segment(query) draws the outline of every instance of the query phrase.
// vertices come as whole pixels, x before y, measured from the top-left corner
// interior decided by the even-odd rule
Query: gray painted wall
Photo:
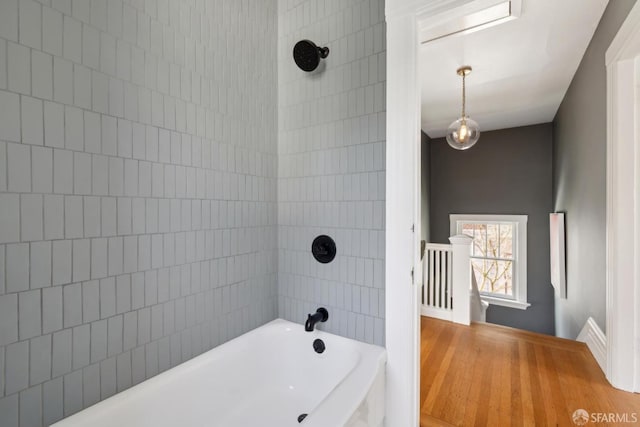
[[[636,0],[616,0],[610,1],[554,120],[554,210],[566,212],[567,290],[567,299],[556,298],[556,331],[558,336],[575,339],[589,317],[593,317],[601,329],[605,331],[605,293],[606,195],[606,83],[605,52]]]
[[[276,0],[219,1],[136,0],[60,1],[0,0],[0,427],[47,425],[110,396],[270,320],[277,316],[276,194],[277,154],[277,4]]]
[[[421,225],[421,240],[428,242],[430,241],[430,182],[431,166],[430,162],[431,154],[431,138],[425,133],[421,131]]]
[[[331,1],[303,0],[289,1],[281,0],[279,4],[278,89],[279,93],[278,190],[278,236],[279,258],[278,281],[278,308],[280,317],[303,323],[308,313],[323,305],[329,309],[330,319],[320,327],[334,333],[376,344],[384,344],[384,233],[385,169],[385,72],[386,68],[384,0],[343,0]],[[291,56],[292,47],[299,39],[309,39],[330,49],[330,54],[315,73],[306,73],[297,68]],[[330,234],[337,244],[337,256],[331,264],[321,264],[315,261],[310,252],[311,241],[319,234]]]
[[[431,241],[439,243],[448,243],[449,231],[449,213],[472,214],[528,214],[527,246],[528,256],[527,272],[528,302],[532,305],[526,310],[522,310],[491,305],[487,312],[487,321],[504,325],[554,335],[553,289],[550,283],[548,215],[552,208],[552,128],[551,123],[482,133],[478,144],[466,151],[457,151],[449,147],[444,137],[431,141],[431,172],[430,187]]]

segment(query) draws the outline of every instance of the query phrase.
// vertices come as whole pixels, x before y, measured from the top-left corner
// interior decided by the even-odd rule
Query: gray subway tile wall
[[[0,427],[45,426],[123,390],[277,317],[277,60],[277,2],[273,0],[1,0],[0,5]]]
[[[280,0],[278,14],[278,86],[279,100],[278,183],[278,309],[280,317],[299,322],[319,306],[328,307],[330,315],[329,321],[318,328],[378,345],[384,345],[384,285],[385,135],[385,94],[386,70],[384,0]],[[301,39],[309,39],[321,46],[328,46],[331,52],[316,72],[306,73],[297,68],[291,56],[293,45]],[[319,234],[327,234],[334,238],[338,254],[333,262],[326,264],[316,262],[310,252],[312,240]]]

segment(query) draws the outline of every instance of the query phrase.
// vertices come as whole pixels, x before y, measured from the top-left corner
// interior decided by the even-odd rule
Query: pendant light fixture
[[[463,66],[457,69],[457,74],[462,77],[462,112],[461,117],[452,123],[447,130],[446,139],[449,145],[453,148],[459,150],[465,150],[476,144],[480,136],[480,132],[478,123],[466,116],[465,105],[466,104],[465,81],[466,76],[471,73],[472,69],[470,66]]]

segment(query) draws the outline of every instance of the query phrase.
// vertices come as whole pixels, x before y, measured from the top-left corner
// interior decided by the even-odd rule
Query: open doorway
[[[554,306],[556,299],[550,280],[549,214],[555,211],[553,158],[556,116],[606,5],[604,0],[583,5],[580,15],[574,12],[579,2],[530,2],[510,1],[502,16],[482,2],[474,2],[433,15],[421,22],[418,75],[421,85],[421,128],[423,132],[422,151],[428,163],[422,163],[422,181],[428,184],[428,198],[422,197],[422,212],[430,221],[421,228],[429,230],[427,259],[424,265],[426,296],[423,300],[423,314],[433,313],[432,294],[441,292],[439,283],[434,283],[442,268],[438,265],[441,247],[429,244],[448,244],[450,235],[464,234],[472,238],[469,261],[481,301],[474,302],[483,315],[473,319],[555,336]],[[448,144],[446,136],[451,123],[460,117],[465,106],[467,119],[478,122],[481,130],[479,142],[468,149],[456,151],[457,144]],[[466,91],[461,93],[462,81],[455,71],[467,65],[469,73],[465,75]],[[604,213],[604,194],[596,194],[594,204],[599,202]],[[465,22],[472,22],[465,31]]]
[[[421,18],[433,16],[447,8],[482,4],[486,6],[490,2],[455,1],[424,4],[417,2],[390,0],[387,4],[387,41],[388,61],[387,82],[388,86],[387,111],[388,118],[387,125],[388,140],[387,153],[387,204],[393,204],[396,211],[405,209],[403,213],[387,215],[387,283],[394,283],[408,271],[417,272],[421,271],[419,238],[428,236],[417,223],[418,219],[427,216],[422,213],[418,197],[421,179],[419,162],[422,157],[419,133],[415,131],[419,113],[415,90],[419,77],[419,38]],[[399,377],[420,373],[419,360],[415,355],[421,343],[410,335],[419,329],[414,320],[420,308],[416,302],[421,296],[415,285],[410,291],[399,286],[397,290],[390,287],[387,292],[387,330],[391,331],[392,323],[405,321],[404,328],[409,336],[399,336],[387,344],[391,365],[395,355],[402,359],[405,367],[397,369],[391,368],[393,373],[399,375],[395,380],[390,378],[393,385],[388,390],[393,389],[396,395],[388,398],[390,410],[403,408],[410,417],[407,425],[419,425],[419,406],[415,376]],[[630,335],[632,343],[637,341],[637,334]],[[418,239],[411,234],[415,230],[420,231]],[[398,402],[401,398],[408,398],[403,405]],[[414,197],[405,194],[414,189]],[[407,307],[412,307],[413,313],[407,314]],[[455,65],[449,72],[455,76]],[[637,307],[637,296],[632,299]],[[637,216],[637,210],[630,211]],[[433,239],[433,227],[430,234]],[[459,95],[454,98],[459,102]],[[411,249],[408,253],[405,248]],[[594,25],[591,29],[593,35]]]

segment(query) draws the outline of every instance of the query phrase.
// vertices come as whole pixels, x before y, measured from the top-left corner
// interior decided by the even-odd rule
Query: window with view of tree
[[[473,239],[471,255],[471,261],[480,292],[487,293],[493,293],[509,297],[513,297],[513,224],[507,223],[488,223],[462,222],[462,234],[467,235]]]
[[[478,287],[479,292],[492,303],[519,308],[526,308],[526,241],[526,215],[459,215],[451,215],[451,234],[461,234],[466,235],[473,239],[471,249],[471,265]]]

